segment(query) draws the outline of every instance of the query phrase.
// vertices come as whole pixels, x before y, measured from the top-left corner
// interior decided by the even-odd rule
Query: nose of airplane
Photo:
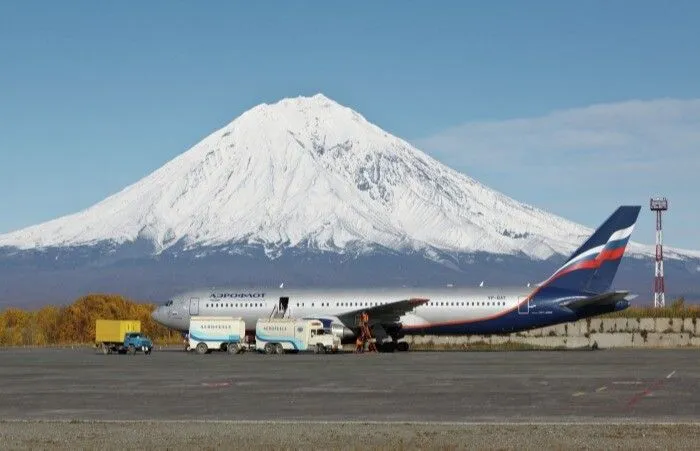
[[[159,323],[161,323],[161,320],[160,307],[157,307],[151,314],[151,318],[155,321]]]

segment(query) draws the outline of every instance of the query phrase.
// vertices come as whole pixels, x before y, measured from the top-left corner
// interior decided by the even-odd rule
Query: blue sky
[[[416,144],[441,161],[517,199],[590,226],[597,226],[619,203],[641,203],[646,206],[634,239],[651,243],[654,223],[646,208],[650,194],[662,193],[671,199],[665,234],[667,244],[700,250],[697,174],[700,170],[700,107],[700,2],[598,1],[512,1],[494,2],[312,2],[168,2],[121,3],[25,1],[0,3],[0,209],[0,234],[83,209],[143,177],[247,109],[259,103],[319,92],[360,112],[377,125]]]

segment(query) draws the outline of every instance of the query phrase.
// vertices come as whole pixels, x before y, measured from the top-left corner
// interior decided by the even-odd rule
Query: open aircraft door
[[[518,302],[518,313],[521,314],[529,314],[530,304],[530,297],[528,296],[527,298],[519,297]]]
[[[199,315],[199,299],[197,298],[191,298],[190,301],[189,311],[190,315]]]

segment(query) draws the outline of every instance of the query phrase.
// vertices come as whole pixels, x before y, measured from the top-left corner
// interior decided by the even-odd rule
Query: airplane
[[[270,316],[320,319],[331,332],[340,336],[343,342],[352,342],[359,332],[358,316],[365,311],[369,316],[371,329],[381,352],[408,351],[408,343],[399,340],[409,334],[443,335],[504,334],[544,327],[626,309],[634,296],[627,291],[609,291],[640,212],[641,206],[620,206],[549,278],[531,287],[491,288],[482,286],[469,288],[450,287],[440,288],[332,289],[287,289],[283,284],[277,289],[205,289],[187,292],[174,297],[152,311],[152,317],[157,323],[187,334],[190,317],[195,315],[241,317],[245,320],[247,333],[253,333],[257,319]]]

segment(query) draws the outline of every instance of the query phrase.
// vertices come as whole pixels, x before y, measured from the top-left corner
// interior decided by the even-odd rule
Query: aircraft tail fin
[[[582,292],[603,293],[610,288],[633,230],[641,208],[640,206],[621,206],[596,230],[586,242],[579,247],[555,273],[542,283],[542,287],[550,287]]]

